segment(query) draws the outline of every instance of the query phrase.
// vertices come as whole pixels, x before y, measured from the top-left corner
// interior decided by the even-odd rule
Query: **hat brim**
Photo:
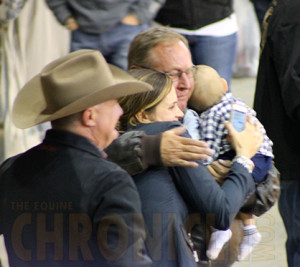
[[[23,129],[27,128],[49,121],[55,120],[81,111],[88,108],[112,99],[117,99],[124,96],[143,92],[151,90],[152,86],[146,83],[136,80],[132,76],[121,70],[120,70],[112,65],[109,65],[112,75],[117,74],[116,84],[105,88],[85,96],[75,101],[51,114],[47,114],[43,113],[47,107],[42,89],[41,81],[39,75],[36,76],[29,81],[19,93],[16,98],[13,106],[12,119],[16,127]]]

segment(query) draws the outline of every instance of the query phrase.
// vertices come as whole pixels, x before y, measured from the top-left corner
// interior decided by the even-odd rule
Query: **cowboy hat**
[[[18,94],[13,105],[12,118],[15,125],[20,128],[27,128],[44,122],[51,121],[79,112],[87,108],[111,99],[117,99],[123,96],[151,90],[152,88],[149,84],[136,80],[126,72],[115,66],[108,64],[100,52],[96,50],[83,49],[69,54],[50,63],[37,75],[27,82]]]

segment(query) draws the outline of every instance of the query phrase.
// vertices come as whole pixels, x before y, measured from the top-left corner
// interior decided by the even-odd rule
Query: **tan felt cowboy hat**
[[[12,118],[15,125],[20,128],[26,128],[48,121],[52,121],[81,111],[87,108],[111,99],[117,99],[123,96],[151,90],[152,88],[149,84],[136,80],[126,72],[114,66],[107,64],[101,53],[96,50],[79,50],[56,60],[49,64],[37,75],[28,82],[25,85],[16,97],[13,108]]]

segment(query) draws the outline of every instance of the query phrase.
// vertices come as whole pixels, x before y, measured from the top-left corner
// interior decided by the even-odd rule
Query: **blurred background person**
[[[47,4],[61,24],[66,26],[71,32],[71,45],[70,50],[73,51],[81,49],[95,49],[100,51],[108,62],[124,69],[127,69],[127,54],[130,43],[136,34],[148,27],[156,12],[161,5],[153,0],[132,0],[128,1],[118,0],[111,1],[99,0],[46,0]]]

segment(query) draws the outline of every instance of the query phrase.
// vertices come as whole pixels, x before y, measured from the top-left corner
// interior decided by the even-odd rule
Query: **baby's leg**
[[[232,233],[230,229],[226,230],[220,230],[213,228],[211,229],[213,230],[211,234],[209,243],[208,248],[206,252],[207,257],[212,260],[216,259],[221,251],[223,247],[230,239],[232,235]]]
[[[242,221],[244,234],[242,242],[240,245],[240,249],[238,257],[238,260],[241,261],[247,257],[252,251],[255,246],[259,243],[261,239],[261,235],[257,230],[255,223],[254,217],[252,215],[240,212],[239,215]]]

